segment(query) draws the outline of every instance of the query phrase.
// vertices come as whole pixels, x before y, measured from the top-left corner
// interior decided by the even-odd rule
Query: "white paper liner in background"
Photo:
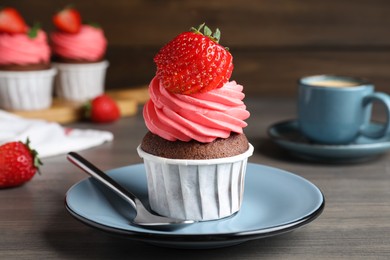
[[[171,159],[155,156],[145,152],[139,146],[137,149],[139,155],[143,158],[147,177],[149,201],[152,210],[161,215],[171,217],[190,220],[203,221],[223,218],[232,215],[240,209],[242,201],[244,189],[244,182],[248,156],[253,155],[253,146],[249,143],[249,148],[245,153],[232,157],[204,160],[193,160]]]
[[[55,92],[57,96],[66,100],[79,102],[83,102],[98,96],[104,92],[106,71],[109,65],[109,61],[104,61],[100,62],[82,64],[60,63],[52,63],[59,70],[55,80]]]
[[[44,109],[50,107],[52,102],[53,86],[53,81],[56,71],[55,67],[47,70],[25,71],[0,71],[0,108],[8,110],[33,110]]]

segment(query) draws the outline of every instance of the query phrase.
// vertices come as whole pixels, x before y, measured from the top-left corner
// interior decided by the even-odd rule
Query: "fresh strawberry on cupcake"
[[[50,48],[47,41],[47,35],[37,24],[32,27],[28,26],[18,11],[11,7],[0,8],[0,108],[11,110],[28,110],[43,109],[51,106],[52,98],[52,86],[53,80],[56,70],[50,66]]]
[[[67,7],[53,15],[53,22],[57,30],[50,35],[53,55],[54,65],[59,72],[56,78],[55,87],[56,94],[62,99],[74,101],[85,101],[93,98],[103,93],[104,89],[106,69],[109,63],[105,59],[105,55],[107,46],[107,42],[103,29],[96,25],[82,24],[82,18],[78,10],[73,7]]]

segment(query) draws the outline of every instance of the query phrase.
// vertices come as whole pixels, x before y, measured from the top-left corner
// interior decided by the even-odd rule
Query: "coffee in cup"
[[[357,86],[357,83],[355,82],[344,81],[342,80],[332,79],[326,80],[326,79],[324,80],[320,80],[312,82],[313,86],[324,87],[350,87]]]
[[[300,131],[309,139],[315,142],[327,144],[347,144],[353,142],[360,135],[372,138],[380,138],[390,133],[390,98],[387,94],[374,91],[374,85],[367,81],[353,77],[329,75],[305,76],[299,80],[298,107],[298,122]],[[377,101],[383,104],[385,108],[387,119],[380,130],[369,128],[373,101]]]

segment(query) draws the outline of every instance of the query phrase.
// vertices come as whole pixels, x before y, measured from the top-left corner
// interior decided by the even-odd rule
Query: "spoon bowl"
[[[162,216],[151,213],[135,195],[131,192],[126,189],[101,170],[80,155],[74,152],[69,152],[67,156],[68,160],[86,173],[113,191],[132,206],[136,212],[136,217],[130,221],[131,223],[145,228],[160,229],[167,230],[171,230],[183,227],[187,225],[196,222],[192,220],[185,220],[167,217]]]

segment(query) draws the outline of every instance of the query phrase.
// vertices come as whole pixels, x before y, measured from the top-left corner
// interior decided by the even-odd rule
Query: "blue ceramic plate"
[[[74,185],[66,194],[66,208],[77,219],[93,227],[131,239],[142,241],[161,246],[183,248],[212,248],[228,246],[255,239],[281,234],[293,230],[310,222],[320,215],[324,207],[324,197],[320,190],[310,182],[301,177],[279,169],[248,163],[244,197],[241,210],[231,217],[219,220],[194,223],[178,230],[168,231],[153,230],[131,225],[129,219],[134,218],[134,211],[114,193],[100,186],[91,178],[86,179]],[[147,202],[147,187],[145,173],[143,164],[138,164],[112,170],[108,172],[111,177],[133,192],[145,202]]]
[[[346,145],[327,145],[314,143],[307,140],[300,132],[298,126],[298,122],[295,120],[290,120],[277,123],[268,128],[268,134],[273,141],[282,147],[290,151],[294,155],[305,159],[332,162],[352,162],[365,160],[376,156],[389,150],[390,150],[390,135],[380,139],[372,139],[361,136],[356,139],[353,143]],[[371,123],[369,127],[375,129],[379,129],[382,124],[375,123]]]

